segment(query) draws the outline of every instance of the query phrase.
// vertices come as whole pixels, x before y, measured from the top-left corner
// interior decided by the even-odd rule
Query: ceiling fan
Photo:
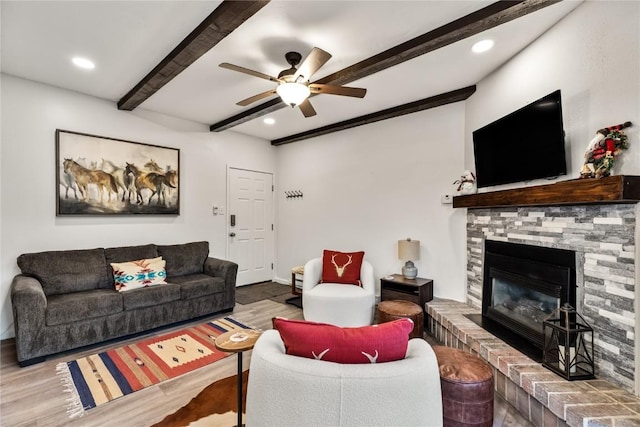
[[[308,118],[317,114],[308,98],[311,93],[318,94],[328,94],[364,98],[367,89],[314,83],[310,83],[310,77],[331,58],[331,54],[319,48],[315,47],[300,65],[302,57],[299,52],[287,52],[284,57],[291,67],[280,72],[277,78],[263,73],[228,63],[220,63],[220,67],[268,80],[278,84],[275,88],[253,96],[238,102],[237,105],[245,106],[277,93],[285,103],[292,107],[299,106],[304,116]],[[299,68],[295,67],[300,64]]]

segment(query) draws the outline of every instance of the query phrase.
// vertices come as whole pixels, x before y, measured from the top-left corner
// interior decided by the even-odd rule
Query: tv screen
[[[473,132],[473,143],[477,186],[482,187],[554,177],[566,174],[566,165],[561,100],[561,94],[558,90]]]

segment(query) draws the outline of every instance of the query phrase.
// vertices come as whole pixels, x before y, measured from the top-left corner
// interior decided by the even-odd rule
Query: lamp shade
[[[416,240],[411,240],[409,237],[407,240],[398,240],[398,258],[404,261],[412,261],[420,259],[420,241]]]
[[[310,90],[308,86],[304,84],[300,83],[292,82],[285,82],[277,86],[276,90],[278,94],[281,98],[283,102],[293,107],[302,103],[310,94]]]

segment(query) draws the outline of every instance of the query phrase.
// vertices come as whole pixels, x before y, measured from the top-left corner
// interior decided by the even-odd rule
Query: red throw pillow
[[[409,336],[413,328],[413,320],[406,318],[399,319],[377,325],[352,328],[342,328],[334,325],[298,320],[290,320],[282,318],[273,318],[274,329],[278,330],[284,343],[287,354],[303,357],[346,364],[355,364],[378,363],[405,359]]]
[[[335,283],[352,284],[362,286],[360,279],[360,275],[361,267],[364,255],[364,251],[348,253],[329,250],[324,250],[323,254],[321,283]]]

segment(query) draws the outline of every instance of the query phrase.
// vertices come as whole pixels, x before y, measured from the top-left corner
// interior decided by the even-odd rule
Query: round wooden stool
[[[424,324],[424,317],[422,308],[418,305],[412,302],[403,300],[389,300],[380,302],[377,309],[378,323],[382,323],[402,318],[409,318],[413,321],[414,326],[409,338],[423,338]]]
[[[441,346],[433,346],[438,362],[440,372],[443,407],[443,427],[492,427],[494,410],[493,405],[494,396],[493,377],[493,372],[489,364],[479,357],[457,349]]]

